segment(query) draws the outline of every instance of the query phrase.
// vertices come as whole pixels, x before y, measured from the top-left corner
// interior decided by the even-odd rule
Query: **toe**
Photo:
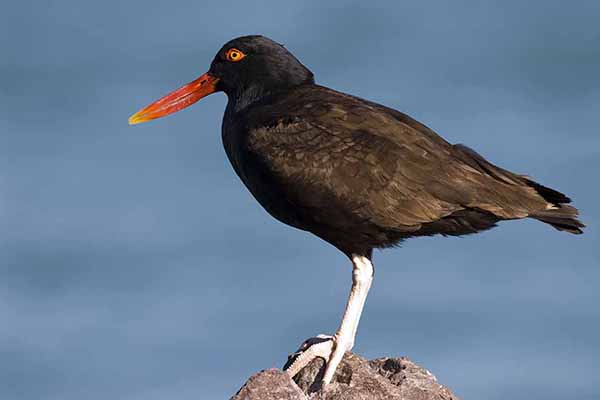
[[[300,346],[298,351],[289,356],[287,361],[283,368],[290,376],[294,376],[314,359],[320,357],[327,361],[329,360],[334,344],[334,338],[327,335],[319,335],[316,337],[308,339]]]
[[[336,336],[331,354],[327,362],[325,371],[322,382],[323,386],[329,384],[332,380],[336,370],[344,355],[346,351],[348,351],[352,348],[353,342],[352,338],[340,337]]]

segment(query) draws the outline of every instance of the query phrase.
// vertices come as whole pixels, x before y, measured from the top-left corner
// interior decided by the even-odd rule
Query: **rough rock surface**
[[[439,384],[434,376],[428,371],[418,366],[406,358],[382,358],[369,361],[352,353],[346,353],[336,372],[333,381],[323,392],[319,390],[318,383],[324,371],[324,362],[321,358],[314,360],[307,366],[292,380],[286,373],[276,369],[264,370],[251,377],[231,400],[381,400],[459,400],[450,390]]]

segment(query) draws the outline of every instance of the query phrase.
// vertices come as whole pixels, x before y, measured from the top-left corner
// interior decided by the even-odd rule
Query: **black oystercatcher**
[[[263,36],[245,36],[230,41],[220,49],[206,74],[134,114],[128,122],[135,124],[164,116],[185,108],[210,93],[222,91],[228,95],[228,101],[222,124],[222,139],[228,158],[244,184],[269,214],[284,223],[312,233],[333,245],[349,257],[353,265],[352,288],[340,327],[334,336],[319,335],[306,341],[287,367],[292,376],[312,358],[319,356],[328,361],[322,384],[329,383],[345,351],[352,349],[361,312],[373,277],[372,249],[395,246],[406,238],[438,234],[455,236],[475,233],[492,228],[500,221],[531,217],[568,233],[580,234],[584,226],[577,218],[577,209],[568,205],[570,199],[561,193],[522,176],[497,167],[466,146],[450,144],[424,125],[393,109],[315,84],[312,73],[281,45]]]

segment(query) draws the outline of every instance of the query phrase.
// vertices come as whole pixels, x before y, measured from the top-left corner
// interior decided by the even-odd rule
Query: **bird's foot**
[[[297,351],[290,355],[286,363],[283,368],[292,378],[313,360],[318,357],[323,358],[326,363],[326,367],[322,382],[322,387],[331,382],[336,369],[342,359],[345,352],[351,350],[353,344],[352,341],[337,335],[333,336],[320,334],[315,337],[311,337],[303,342]]]
[[[293,377],[314,359],[318,357],[322,358],[327,362],[332,352],[334,337],[330,335],[320,334],[304,341],[296,351],[288,356],[288,359],[283,368],[291,377]]]

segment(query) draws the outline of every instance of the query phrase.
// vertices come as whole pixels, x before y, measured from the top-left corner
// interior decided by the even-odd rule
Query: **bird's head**
[[[213,92],[224,91],[235,108],[239,109],[267,95],[281,91],[297,85],[314,82],[312,72],[303,65],[283,46],[263,36],[254,35],[239,37],[228,42],[218,51],[208,71],[195,80],[168,94],[139,111],[129,118],[129,124],[135,124],[144,122],[171,114],[185,108]]]

